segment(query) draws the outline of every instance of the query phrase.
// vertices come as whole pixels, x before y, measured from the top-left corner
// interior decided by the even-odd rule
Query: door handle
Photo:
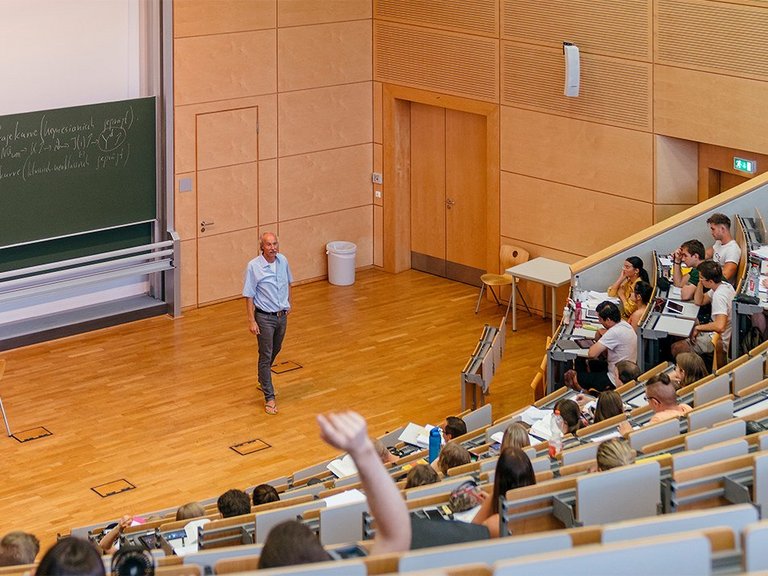
[[[205,232],[206,228],[214,225],[214,221],[207,221],[203,220],[200,222],[201,232]]]
[[[449,198],[445,201],[447,209],[451,209],[455,204],[455,200],[454,202],[453,200]]]

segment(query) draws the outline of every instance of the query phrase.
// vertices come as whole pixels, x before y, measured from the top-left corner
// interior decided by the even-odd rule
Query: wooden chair
[[[552,338],[548,336],[546,339],[545,348],[545,353],[539,368],[530,385],[534,394],[534,400],[537,400],[545,396],[546,390],[546,371],[548,356],[547,352],[550,346]]]
[[[12,434],[7,417],[2,401],[2,399],[0,396],[0,412],[2,412],[2,416],[4,421],[8,437],[12,436]],[[4,373],[6,365],[6,359],[0,359],[0,380],[2,380]]]
[[[503,273],[501,274],[487,273],[482,275],[480,279],[482,283],[480,292],[476,306],[475,315],[479,312],[480,304],[482,300],[486,287],[488,287],[498,306],[502,305],[494,289],[494,285],[498,287],[509,286],[516,282],[514,287],[530,315],[532,313],[519,289],[518,283],[510,276]],[[522,248],[510,245],[501,245],[500,254],[501,268],[504,272],[507,268],[529,261],[530,253]],[[509,312],[509,308],[511,304],[511,298],[510,296],[505,314]]]
[[[714,332],[712,338],[712,342],[714,350],[712,360],[712,373],[717,372],[718,368],[727,363],[727,354],[725,346],[723,344],[721,334]]]

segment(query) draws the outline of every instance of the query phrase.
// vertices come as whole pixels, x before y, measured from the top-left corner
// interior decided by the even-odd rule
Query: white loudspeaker
[[[572,43],[564,42],[563,49],[565,64],[565,80],[564,95],[568,97],[578,97],[580,85],[580,56],[578,47]]]

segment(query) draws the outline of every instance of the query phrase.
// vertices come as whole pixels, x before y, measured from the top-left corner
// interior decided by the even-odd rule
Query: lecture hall
[[[748,573],[768,570],[768,523],[762,524],[762,506],[768,503],[768,230],[768,64],[768,5],[755,0],[0,0],[0,34],[7,49],[0,70],[0,268],[0,450],[4,482],[0,487],[0,576],[43,574],[227,574],[267,569],[276,574],[547,574]],[[289,304],[272,309],[243,289],[253,261],[264,250],[262,275],[290,279]],[[275,391],[263,388],[264,318],[287,329],[266,372]],[[623,325],[637,306],[631,355],[619,358],[603,335]],[[701,276],[679,256],[692,240],[706,248]],[[650,297],[635,296],[628,281],[638,260],[647,273]],[[741,255],[718,262],[719,242],[733,242]],[[593,372],[604,372],[605,391],[591,388]],[[705,292],[729,293],[726,309]],[[675,352],[690,343],[694,365]],[[702,335],[711,348],[692,349]]]

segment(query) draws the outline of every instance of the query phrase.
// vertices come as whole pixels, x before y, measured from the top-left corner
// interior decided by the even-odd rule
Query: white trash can
[[[328,256],[328,279],[330,284],[343,286],[352,285],[355,280],[355,268],[356,244],[344,241],[333,241],[326,244],[326,252]]]

